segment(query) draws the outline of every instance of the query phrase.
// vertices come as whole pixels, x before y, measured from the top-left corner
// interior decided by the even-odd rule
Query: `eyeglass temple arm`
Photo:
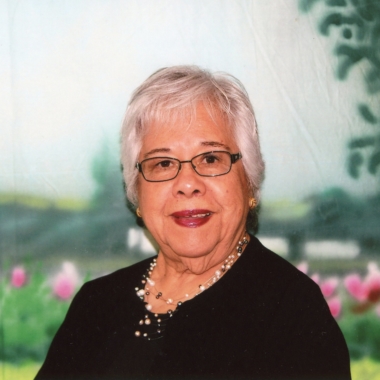
[[[237,161],[242,158],[242,154],[240,152],[236,154],[231,154],[231,163],[235,163]]]

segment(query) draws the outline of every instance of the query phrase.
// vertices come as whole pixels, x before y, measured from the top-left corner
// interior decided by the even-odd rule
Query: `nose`
[[[195,171],[192,166],[191,162],[185,161],[181,163],[181,169],[176,177],[173,181],[173,195],[176,197],[185,197],[190,198],[194,196],[199,196],[205,193],[206,188],[203,177],[199,176]]]

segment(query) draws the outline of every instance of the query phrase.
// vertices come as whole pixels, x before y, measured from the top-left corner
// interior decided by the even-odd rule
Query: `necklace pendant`
[[[159,291],[157,295],[156,294],[156,299],[159,299],[162,295],[161,291],[160,293]]]

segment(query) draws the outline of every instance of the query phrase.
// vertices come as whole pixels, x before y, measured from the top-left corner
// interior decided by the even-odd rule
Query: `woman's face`
[[[237,240],[241,238],[245,230],[246,219],[249,209],[249,192],[246,178],[241,159],[232,165],[231,170],[228,174],[216,177],[202,177],[195,172],[190,163],[184,163],[177,177],[169,181],[163,182],[147,182],[139,173],[138,184],[138,196],[140,210],[145,224],[159,245],[162,252],[170,255],[174,254],[183,258],[195,258],[211,254],[223,256],[233,250]],[[154,124],[150,126],[149,131],[144,139],[139,157],[139,162],[145,159],[162,156],[176,158],[182,161],[191,159],[195,156],[205,152],[216,150],[224,150],[234,154],[240,152],[222,117],[218,116],[211,117],[202,105],[197,108],[197,117],[188,125],[165,126]]]

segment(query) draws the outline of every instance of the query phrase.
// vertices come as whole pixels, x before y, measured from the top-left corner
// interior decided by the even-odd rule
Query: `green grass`
[[[364,358],[364,359],[356,361],[351,362],[351,366],[352,380],[380,380],[380,363],[372,360],[368,358]]]
[[[6,363],[0,363],[0,380],[29,380],[34,379],[41,365],[40,363],[28,362],[18,366]]]

